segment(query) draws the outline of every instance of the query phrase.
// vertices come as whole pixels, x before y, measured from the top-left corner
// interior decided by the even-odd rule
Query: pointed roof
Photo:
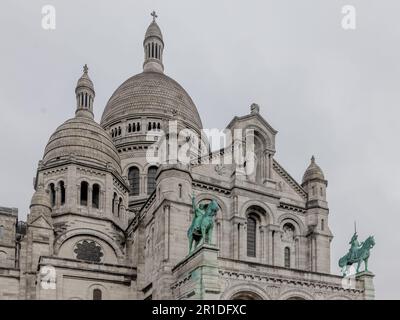
[[[51,210],[52,206],[51,207],[50,197],[48,193],[44,188],[44,186],[43,185],[39,185],[36,190],[32,197],[30,205],[30,209],[31,208],[34,206],[40,206],[45,207]]]
[[[154,21],[153,20],[147,29],[147,30],[145,34],[145,40],[150,37],[158,37],[162,42],[163,40],[163,38],[161,30],[157,23]]]
[[[312,156],[310,165],[308,167],[305,172],[303,176],[302,182],[303,184],[308,181],[316,179],[321,180],[325,180],[325,178],[322,169],[316,164],[314,155]]]
[[[93,83],[88,74],[88,70],[89,70],[86,64],[85,64],[83,68],[83,74],[79,79],[76,86],[75,92],[82,88],[88,88],[92,90],[94,94],[94,87]]]

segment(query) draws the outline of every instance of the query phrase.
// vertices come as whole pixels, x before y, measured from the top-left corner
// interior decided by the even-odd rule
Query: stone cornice
[[[304,199],[307,200],[307,194],[306,192],[286,170],[274,159],[273,160],[273,167],[278,174],[287,182],[291,185],[294,190]]]

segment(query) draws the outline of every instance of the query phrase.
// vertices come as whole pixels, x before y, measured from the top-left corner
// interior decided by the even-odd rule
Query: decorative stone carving
[[[215,169],[216,173],[219,175],[225,175],[227,169],[224,165],[220,164],[217,164],[214,169]]]
[[[76,259],[89,261],[94,262],[101,262],[102,258],[104,254],[103,254],[101,246],[96,243],[95,241],[88,240],[84,240],[77,243],[75,248],[74,251],[76,254]]]
[[[285,224],[283,227],[282,239],[283,241],[292,242],[294,241],[294,227],[290,224]]]

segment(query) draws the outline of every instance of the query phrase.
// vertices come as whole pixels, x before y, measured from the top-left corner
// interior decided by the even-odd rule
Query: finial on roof
[[[254,103],[250,106],[251,114],[255,114],[259,113],[260,109],[259,105],[255,103]]]
[[[311,163],[315,163],[315,158],[313,154],[311,158]]]
[[[153,11],[151,14],[151,16],[153,17],[153,21],[154,23],[157,17],[158,19],[158,16],[154,10]]]
[[[83,68],[83,71],[86,75],[87,74],[89,69],[86,63]]]
[[[154,10],[151,14],[153,20],[148,27],[145,36],[143,44],[144,47],[145,59],[143,66],[144,72],[158,72],[163,73],[164,67],[162,62],[164,46],[163,37],[160,28],[156,22],[157,15]]]

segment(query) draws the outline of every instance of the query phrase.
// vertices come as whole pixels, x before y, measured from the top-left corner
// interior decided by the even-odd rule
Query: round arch
[[[265,131],[265,130],[260,127],[260,126],[253,124],[250,125],[246,126],[244,130],[246,130],[254,130],[255,135],[257,133],[264,141],[264,147],[267,148],[273,148],[271,139]]]
[[[104,233],[100,232],[96,230],[86,229],[73,229],[75,230],[70,230],[62,234],[54,240],[54,252],[57,256],[60,249],[65,242],[75,237],[82,236],[90,236],[96,238],[103,241],[110,246],[113,250],[116,256],[119,261],[124,259],[124,255],[122,250],[115,244],[112,238],[108,235]]]
[[[86,293],[87,300],[93,300],[93,292],[96,288],[97,289],[101,290],[102,296],[102,300],[109,300],[108,291],[106,287],[101,284],[97,283],[91,285],[87,288]]]
[[[265,203],[262,202],[258,200],[247,200],[241,207],[238,214],[245,218],[248,211],[251,207],[256,206],[260,207],[261,208],[265,211],[264,221],[266,225],[269,224],[274,224],[274,217],[272,209]]]
[[[244,300],[270,300],[270,299],[265,290],[261,287],[256,284],[248,284],[242,283],[244,284],[238,284],[231,287],[224,291],[222,295],[221,296],[221,300],[231,300],[241,298],[239,297],[248,298],[246,299],[241,299]]]
[[[314,297],[309,293],[303,290],[299,289],[293,289],[291,290],[286,291],[279,296],[279,300],[314,300]]]
[[[332,295],[328,297],[327,296],[327,300],[351,300],[353,299],[345,295],[341,294],[335,294],[333,295]]]
[[[293,214],[285,213],[278,218],[278,225],[279,225],[281,229],[286,222],[291,222],[294,226],[296,230],[296,235],[304,235],[306,232],[306,228],[304,224],[298,217]]]
[[[133,167],[137,167],[139,169],[139,173],[143,173],[145,172],[142,164],[139,163],[135,161],[131,161],[122,168],[123,175],[127,176],[128,174],[129,168]]]

